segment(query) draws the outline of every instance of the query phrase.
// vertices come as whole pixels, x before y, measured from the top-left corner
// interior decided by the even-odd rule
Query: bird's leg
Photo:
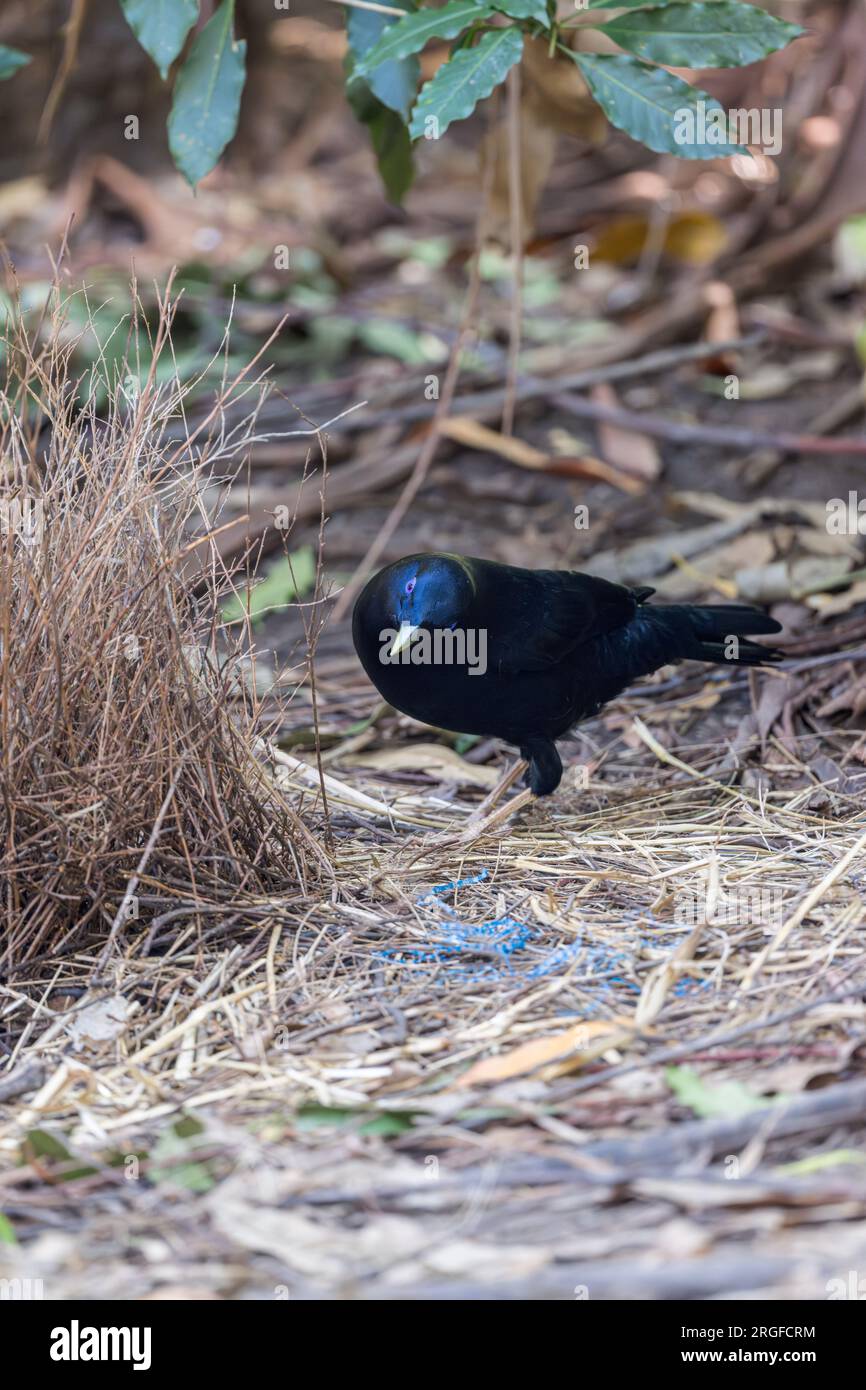
[[[536,796],[546,796],[556,790],[562,778],[562,763],[555,744],[550,738],[538,737],[530,740],[520,748],[521,756],[530,763],[526,782]]]
[[[501,798],[521,775],[526,771],[528,765],[525,760],[521,758],[516,761],[502,776],[469,818],[469,823],[476,823],[483,820],[490,814]]]

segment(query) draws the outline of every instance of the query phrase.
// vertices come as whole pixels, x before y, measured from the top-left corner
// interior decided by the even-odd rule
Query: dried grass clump
[[[47,314],[34,326],[19,313],[5,326],[5,385],[0,397],[2,568],[0,575],[2,843],[0,847],[0,902],[5,920],[0,961],[5,972],[76,947],[87,937],[160,931],[162,917],[213,923],[214,904],[242,903],[294,887],[307,873],[301,852],[311,841],[256,759],[263,727],[262,707],[242,672],[250,653],[248,628],[232,626],[230,643],[219,623],[218,596],[232,581],[218,555],[203,495],[215,465],[237,460],[252,432],[255,404],[241,427],[227,428],[226,405],[262,385],[244,374],[224,388],[203,426],[193,432],[184,425],[186,388],[175,375],[158,385],[170,357],[171,303],[166,299],[151,343],[137,306],[126,325],[127,351],[112,371],[104,355],[86,378],[75,381],[71,365],[75,346],[58,290]]]

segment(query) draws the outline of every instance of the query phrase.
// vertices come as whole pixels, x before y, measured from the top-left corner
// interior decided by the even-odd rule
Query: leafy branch
[[[410,140],[439,138],[452,122],[469,116],[477,104],[503,82],[511,68],[522,59],[524,37],[547,39],[550,53],[577,65],[592,97],[612,124],[653,150],[688,158],[706,159],[746,152],[729,137],[726,113],[717,101],[667,69],[738,67],[761,60],[802,34],[802,29],[740,0],[590,0],[564,24],[556,18],[556,0],[450,0],[441,8],[402,6],[410,12],[401,17],[376,15],[377,41],[369,42],[372,26],[365,26],[365,41],[358,42],[360,25],[351,11],[348,22],[350,88],[365,86],[393,116],[404,122]],[[624,51],[620,54],[598,54],[571,49],[562,40],[575,25],[599,31]],[[450,52],[433,77],[419,88],[419,55],[430,39],[453,41]],[[396,171],[392,161],[385,182],[394,197],[411,182],[411,151],[408,142],[403,147],[404,164]],[[596,19],[593,10],[620,11],[611,19]],[[400,86],[400,105],[390,100],[396,83]],[[408,116],[406,92],[412,93]]]
[[[367,127],[388,194],[399,202],[412,181],[412,141],[440,138],[452,123],[464,119],[503,82],[522,57],[525,38],[544,39],[552,57],[576,64],[592,97],[610,122],[653,150],[689,158],[707,159],[743,152],[729,136],[726,113],[716,100],[668,70],[737,67],[760,61],[802,34],[804,30],[742,0],[574,0],[578,12],[564,22],[557,18],[557,0],[449,0],[443,5],[407,0],[391,5],[369,0],[340,0],[347,9],[346,94],[357,117]],[[118,0],[129,26],[166,81],[173,80],[173,98],[168,124],[169,146],[176,165],[193,187],[213,168],[236,131],[245,76],[245,43],[234,36],[235,0],[221,0],[209,21],[200,26],[200,0]],[[572,49],[563,41],[577,26],[603,33],[622,52],[599,54]],[[420,55],[431,40],[450,43],[448,57],[422,85]],[[0,44],[0,80],[12,78],[30,59],[28,54]],[[597,18],[595,11],[615,12],[613,19]]]

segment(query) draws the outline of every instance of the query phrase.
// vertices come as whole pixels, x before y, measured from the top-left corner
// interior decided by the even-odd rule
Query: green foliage
[[[211,170],[236,130],[242,90],[245,78],[245,43],[235,41],[233,35],[234,0],[224,0],[208,24],[197,35],[177,79],[168,126],[171,153],[178,168],[193,186]]]
[[[417,92],[420,70],[420,64],[413,51],[409,56],[397,56],[378,60],[371,71],[365,67],[365,56],[374,51],[385,30],[389,29],[389,16],[376,12],[353,9],[348,13],[347,32],[350,54],[349,81],[368,75],[366,85],[380,103],[407,121]]]
[[[414,174],[411,138],[407,127],[397,114],[371,99],[376,105],[368,114],[359,116],[368,129],[383,184],[390,199],[396,204],[400,204],[412,183]],[[353,109],[359,114],[358,107],[353,101]]]
[[[713,158],[742,152],[739,147],[725,141],[715,145],[704,142],[679,145],[676,141],[676,121],[679,113],[690,110],[696,113],[701,101],[707,114],[714,111],[725,114],[717,101],[660,67],[651,67],[626,55],[589,55],[569,53],[582,72],[592,95],[612,123],[654,151],[694,158]]]
[[[733,1119],[767,1105],[769,1102],[756,1096],[737,1080],[728,1080],[715,1085],[709,1084],[692,1068],[685,1066],[674,1066],[667,1069],[666,1076],[671,1089],[679,1101],[700,1118],[722,1118]]]
[[[460,35],[467,27],[494,16],[493,6],[480,3],[476,0],[452,0],[440,9],[425,9],[385,26],[384,32],[377,44],[356,61],[355,69],[357,76],[364,76],[377,70],[383,64],[419,53],[431,38],[449,39]]]
[[[409,130],[413,138],[432,134],[433,138],[441,136],[452,122],[469,116],[479,100],[487,97],[521,58],[523,46],[523,33],[518,26],[493,29],[484,34],[474,47],[460,48],[422,89],[412,115]]]
[[[376,156],[381,177],[389,197],[399,205],[412,182],[413,172],[411,142],[407,126],[408,116],[417,92],[421,66],[416,56],[380,62],[365,81],[357,75],[357,65],[375,47],[389,23],[389,15],[351,8],[347,22],[349,53],[346,64],[347,96],[356,116],[367,128]],[[410,0],[408,8],[414,8],[414,0]]]
[[[155,1186],[165,1185],[198,1193],[207,1193],[214,1185],[214,1179],[206,1163],[198,1160],[195,1150],[207,1142],[201,1124],[191,1117],[184,1117],[174,1124],[160,1136],[150,1155],[149,1181]]]
[[[585,8],[589,10],[602,9],[606,10],[643,8],[651,4],[653,0],[589,0],[589,4]],[[673,2],[673,0],[655,0],[655,4],[659,7]]]
[[[187,36],[198,17],[199,7],[198,0],[119,0],[123,12],[133,32],[158,68],[163,79],[167,78],[168,70],[183,48]]]
[[[751,64],[780,49],[802,32],[796,25],[783,22],[757,8],[726,0],[709,0],[709,3],[675,3],[659,10],[640,9],[612,20],[600,29],[621,47],[643,59],[666,65],[696,68],[727,68]]]
[[[665,68],[726,68],[754,63],[785,46],[804,31],[740,0],[591,0],[563,25],[551,0],[450,0],[439,8],[425,0],[394,0],[402,16],[348,7],[347,95],[359,120],[367,127],[389,197],[399,202],[412,180],[411,140],[440,137],[452,122],[466,118],[503,80],[520,58],[524,36],[542,37],[554,51],[578,63],[592,95],[611,122],[654,150],[689,158],[714,158],[739,152],[737,145],[725,139],[683,139],[675,124],[684,111],[721,114],[719,105]],[[193,186],[212,169],[236,131],[245,74],[245,44],[234,37],[235,0],[222,0],[213,17],[196,33],[175,77],[168,141],[177,167]],[[166,79],[199,18],[199,0],[117,0],[133,32]],[[575,23],[602,32],[626,52],[619,56],[573,51],[561,43],[561,34]],[[453,41],[449,58],[419,91],[419,55],[431,39]],[[0,79],[10,77],[30,59],[28,55],[0,44]],[[594,12],[614,10],[614,19],[597,20]]]
[[[284,608],[312,589],[315,582],[316,564],[312,546],[302,546],[288,558],[281,556],[269,569],[265,578],[249,591],[247,608],[247,593],[238,593],[227,600],[222,610],[223,622],[227,624],[243,620],[249,610],[251,620],[255,625],[271,611]]]
[[[29,55],[19,50],[0,44],[0,80],[11,77],[22,67],[32,61]]]
[[[546,27],[548,23],[548,11],[547,0],[490,0],[494,8],[499,12],[517,19],[533,19]]]
[[[775,1171],[784,1176],[810,1176],[840,1166],[858,1166],[866,1164],[866,1155],[861,1151],[853,1149],[840,1149],[834,1151],[817,1153],[787,1164],[782,1165]]]
[[[453,40],[449,58],[421,88],[407,121],[411,138],[438,138],[452,122],[466,118],[504,79],[521,55],[523,36],[544,37],[552,49],[578,64],[592,95],[612,123],[655,151],[704,160],[744,152],[727,134],[726,116],[718,102],[666,70],[666,66],[698,68],[735,67],[758,61],[800,35],[803,31],[739,0],[656,0],[593,0],[575,19],[586,27],[599,29],[626,51],[619,55],[598,55],[570,49],[561,42],[562,29],[548,0],[452,0],[439,9],[416,5],[402,18],[379,17],[376,40],[361,51],[349,32],[356,78],[363,77],[374,92],[392,64],[414,60],[430,39]],[[594,19],[593,10],[625,11],[604,22]]]
[[[47,1161],[52,1170],[52,1176],[61,1181],[66,1182],[96,1174],[99,1170],[90,1165],[83,1165],[75,1157],[68,1147],[52,1132],[37,1127],[28,1131],[22,1143],[21,1158],[23,1163],[43,1162]]]
[[[354,1128],[362,1135],[376,1135],[386,1138],[399,1136],[413,1129],[413,1117],[407,1113],[382,1111],[369,1118],[363,1118],[368,1112],[311,1103],[300,1107],[295,1118],[295,1126],[299,1131],[322,1128]]]

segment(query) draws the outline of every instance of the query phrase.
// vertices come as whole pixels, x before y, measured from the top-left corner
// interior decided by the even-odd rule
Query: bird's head
[[[375,595],[374,610],[370,615],[379,626],[396,628],[397,634],[391,648],[391,656],[397,655],[411,640],[418,628],[435,629],[468,626],[471,606],[475,591],[475,582],[470,564],[461,557],[442,553],[412,555],[396,562],[379,573],[368,587]]]

